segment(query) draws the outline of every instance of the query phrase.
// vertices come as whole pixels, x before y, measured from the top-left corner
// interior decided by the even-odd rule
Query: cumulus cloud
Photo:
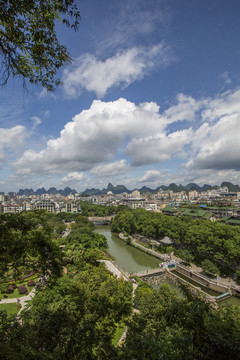
[[[204,125],[205,131],[198,140],[198,152],[195,158],[191,159],[186,165],[189,167],[204,169],[213,169],[218,170],[229,169],[240,170],[240,143],[239,139],[240,129],[240,114],[230,114],[223,117],[213,125]]]
[[[78,58],[74,63],[73,67],[64,70],[64,89],[67,95],[71,97],[76,97],[80,95],[83,89],[91,92],[95,92],[99,98],[103,97],[111,87],[116,86],[126,87],[135,81],[143,78],[156,64],[159,66],[167,66],[173,59],[170,53],[169,47],[167,47],[164,42],[148,48],[144,47],[135,47],[119,52],[114,56],[103,61],[90,54],[86,54]]]
[[[57,138],[47,141],[45,148],[38,152],[30,149],[17,159],[14,166],[17,175],[25,176],[42,174],[46,176],[61,175],[67,172],[76,174],[88,171],[93,175],[99,177],[117,176],[131,170],[135,167],[153,164],[157,164],[179,158],[186,162],[186,167],[190,172],[190,169],[240,170],[239,158],[240,148],[239,136],[240,130],[240,90],[220,94],[214,99],[206,99],[196,100],[188,96],[181,94],[177,97],[177,102],[161,113],[159,105],[153,102],[148,102],[137,105],[123,98],[110,102],[95,100],[89,108],[74,116],[73,120],[68,122]],[[178,130],[179,121],[181,121],[185,128]],[[8,140],[8,136],[3,135],[3,142]],[[171,123],[171,131],[167,128]]]
[[[91,172],[92,174],[97,176],[98,177],[109,177],[113,176],[120,175],[127,172],[130,168],[130,167],[125,159],[121,159],[123,160],[116,161],[108,164],[100,165],[93,169],[92,170]]]
[[[178,152],[182,153],[184,146],[192,141],[191,139],[193,132],[191,128],[186,130],[178,131],[174,132],[168,135],[162,133],[141,138],[135,138],[128,144],[127,148],[127,152],[133,159],[132,166],[138,166],[145,165],[151,163],[160,163],[164,161],[169,160],[173,154],[177,155]]]
[[[202,101],[200,100],[198,101],[191,97],[181,93],[177,95],[177,104],[172,106],[166,110],[163,114],[163,116],[165,116],[168,123],[173,123],[177,121],[192,121],[195,117],[196,112],[200,110],[203,105]]]
[[[148,170],[150,171],[146,171],[143,176],[139,179],[139,182],[146,183],[159,181],[161,179],[162,175],[160,171],[158,170]]]
[[[68,173],[67,176],[66,176],[62,179],[62,183],[67,184],[74,184],[82,181],[86,179],[86,175],[82,173],[74,172],[70,172],[72,173]]]
[[[122,146],[125,150],[125,142],[129,143],[127,152],[132,156],[134,165],[150,162],[160,162],[170,158],[171,154],[181,150],[184,143],[190,135],[191,130],[179,132],[175,132],[167,136],[164,131],[167,124],[166,117],[162,117],[159,111],[159,107],[156,103],[150,102],[137,105],[122,98],[112,102],[103,102],[99,100],[95,100],[89,109],[83,111],[75,116],[72,121],[67,123],[58,138],[49,140],[45,149],[39,152],[28,150],[15,162],[15,168],[18,174],[60,174],[66,172],[91,170],[94,166],[103,164],[112,160],[118,153]],[[109,167],[101,167],[94,170],[101,174],[111,168],[111,164]],[[124,166],[124,161],[117,164],[123,172]],[[139,159],[142,156],[144,160]]]
[[[228,115],[235,114],[233,113],[239,114],[240,112],[240,89],[238,89],[234,91],[228,91],[218,95],[215,99],[206,99],[205,104],[205,109],[202,113],[202,116],[206,121],[211,122],[218,120],[223,116]]]
[[[211,169],[220,171],[223,170],[240,170],[240,162],[239,158],[240,148],[239,136],[240,130],[240,90],[238,89],[234,91],[229,91],[219,95],[214,99],[208,99],[205,102],[205,108],[202,112],[202,118],[205,122],[196,130],[193,136],[192,147],[193,152],[191,158],[186,164],[187,168],[198,169]]]
[[[18,125],[11,128],[0,128],[0,162],[5,162],[3,161],[7,160],[9,154],[13,153],[17,153],[21,147],[22,148],[25,144],[25,140],[28,135],[27,131],[25,127],[20,125]]]

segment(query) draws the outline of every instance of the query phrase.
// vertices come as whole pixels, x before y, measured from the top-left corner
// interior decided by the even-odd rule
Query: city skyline
[[[240,4],[235,1],[177,1],[135,0],[129,2],[125,0],[117,4],[110,0],[105,0],[100,3],[95,0],[80,3],[81,22],[77,33],[60,25],[56,26],[59,37],[68,48],[73,60],[72,64],[62,69],[59,74],[64,82],[63,86],[52,93],[36,87],[29,87],[29,93],[25,92],[17,81],[8,83],[0,92],[0,189],[5,192],[16,191],[20,188],[63,187],[69,186],[80,191],[94,187],[104,188],[109,182],[124,185],[129,188],[140,188],[145,185],[154,188],[161,184],[184,184],[191,183],[216,185],[224,181],[239,184],[240,154],[240,78],[239,61],[240,53],[238,36],[240,28],[239,17]]]

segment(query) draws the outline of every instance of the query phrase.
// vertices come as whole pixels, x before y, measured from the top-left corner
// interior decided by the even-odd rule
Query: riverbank
[[[194,279],[198,283],[205,286],[210,289],[222,294],[229,291],[233,295],[239,297],[240,295],[240,286],[232,279],[228,278],[224,278],[220,276],[216,279],[211,279],[204,275],[203,274],[203,269],[200,267],[192,263],[190,267],[186,267],[181,264],[182,260],[174,255],[168,256],[167,254],[163,254],[159,253],[152,249],[147,248],[143,245],[140,244],[134,236],[127,236],[130,237],[131,241],[130,245],[134,246],[140,250],[152,255],[160,259],[165,262],[167,261],[175,263],[177,267],[179,272],[186,276],[190,282]],[[119,233],[119,238],[125,241],[126,237],[123,233]]]
[[[148,274],[155,273],[160,269],[159,264],[162,263],[166,263],[168,259],[170,263],[174,263],[183,269],[184,274],[178,274],[181,276],[186,275],[184,270],[188,271],[188,275],[187,282],[191,283],[194,277],[198,275],[202,277],[196,286],[200,288],[201,284],[208,287],[205,282],[209,280],[200,273],[202,269],[195,273],[195,267],[194,265],[190,268],[180,264],[181,259],[174,256],[171,257],[167,255],[159,253],[140,244],[131,236],[131,244],[127,245],[126,239],[127,237],[121,234],[112,233],[110,226],[106,225],[101,226],[96,226],[95,231],[107,237],[108,251],[115,258],[114,262],[121,271],[126,272],[130,275],[140,273]],[[233,296],[227,299],[225,298],[219,303],[223,307],[225,303],[240,306],[240,298]],[[226,283],[228,284],[228,279],[224,279],[225,283],[222,285],[226,288],[219,291],[218,296],[226,291],[228,287]],[[218,290],[214,288],[218,280],[212,280],[212,283],[208,290]],[[178,287],[169,281],[167,281],[170,287],[174,290],[178,291]]]

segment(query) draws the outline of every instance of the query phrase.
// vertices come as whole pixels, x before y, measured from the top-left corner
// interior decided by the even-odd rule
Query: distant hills
[[[64,190],[58,190],[54,187],[51,187],[51,188],[47,190],[44,188],[37,189],[35,192],[32,188],[30,189],[21,189],[18,191],[18,195],[21,196],[26,195],[24,196],[36,195],[40,195],[38,196],[45,194],[52,194],[54,195],[58,193],[62,195],[63,196],[68,196],[68,195],[77,193],[77,191],[66,186]]]
[[[155,193],[159,191],[159,190],[168,191],[170,190],[174,192],[186,191],[187,192],[194,190],[200,192],[219,188],[217,185],[213,186],[206,184],[200,186],[194,183],[190,183],[186,185],[176,185],[174,182],[169,185],[162,185],[154,189],[144,186],[138,189],[133,189],[138,190],[142,193],[150,192],[151,193]],[[18,192],[19,197],[24,195],[27,196],[33,195],[52,194],[54,195],[58,193],[63,196],[67,196],[70,194],[76,194],[77,192],[76,190],[66,186],[64,190],[58,190],[54,187],[47,190],[44,188],[37,189],[35,192],[32,188],[30,189],[20,189]],[[119,194],[124,192],[129,193],[133,191],[128,189],[123,185],[113,186],[110,182],[107,187],[101,190],[97,188],[86,189],[85,191],[81,192],[81,194],[88,195],[98,195],[105,194],[110,191],[114,194]],[[239,185],[234,185],[229,182],[222,182],[221,187],[227,187],[229,192],[240,192],[240,188]]]

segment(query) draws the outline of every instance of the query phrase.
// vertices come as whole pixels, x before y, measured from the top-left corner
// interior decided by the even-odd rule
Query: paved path
[[[129,278],[118,268],[117,267],[115,264],[108,260],[99,260],[99,262],[104,262],[108,270],[113,273],[116,277],[120,279],[122,277],[125,279],[123,280],[129,281]]]
[[[127,333],[128,329],[127,325],[124,330],[121,337],[118,342],[118,345],[122,345],[125,340]],[[138,285],[137,283],[133,283],[133,287],[132,296],[133,300],[135,297],[135,290],[137,289]],[[131,316],[131,317],[136,313],[137,313],[141,312],[137,309],[133,308],[133,310]]]
[[[131,237],[131,240],[134,245],[142,249],[146,252],[150,253],[156,257],[161,259],[165,261],[174,261],[177,263],[183,262],[181,261],[183,260],[173,255],[171,257],[165,254],[161,254],[151,249],[149,249],[135,241],[134,237]],[[240,289],[239,285],[234,279],[230,278],[225,278],[218,275],[217,281],[216,279],[212,279],[205,276],[206,278],[207,279],[220,285],[222,285],[228,287],[230,286]],[[194,272],[202,275],[204,269],[192,263],[190,269]]]
[[[117,268],[115,264],[108,260],[99,260],[99,262],[104,262],[109,271],[110,271],[118,278],[119,278],[123,277],[125,281],[130,281],[130,280],[121,270]],[[118,342],[119,345],[121,345],[125,340],[128,329],[128,327],[126,326],[121,337]],[[135,296],[135,290],[137,289],[138,285],[137,283],[132,283],[133,287],[132,294],[132,296],[133,300]],[[131,317],[135,314],[133,313],[139,313],[139,310],[133,308],[132,314]]]
[[[17,303],[17,299],[21,300],[18,302],[21,304],[21,308],[17,315],[19,315],[22,310],[24,309],[27,304],[27,301],[31,300],[35,295],[35,289],[34,289],[27,295],[22,297],[9,299],[2,299],[0,300],[0,304],[6,304],[13,303]]]

